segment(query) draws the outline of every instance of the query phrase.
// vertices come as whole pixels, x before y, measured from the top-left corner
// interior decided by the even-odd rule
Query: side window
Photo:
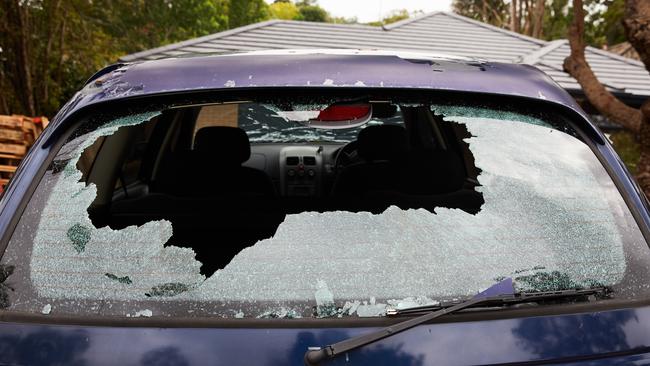
[[[237,104],[223,104],[221,105],[217,105],[205,106],[201,108],[196,121],[192,137],[192,147],[194,144],[194,138],[199,130],[205,127],[217,126],[238,127],[239,105]]]
[[[102,136],[97,139],[93,144],[89,146],[81,156],[77,164],[78,169],[82,172],[82,180],[87,181],[92,169],[98,154],[106,138]]]
[[[129,137],[131,141],[128,154],[124,160],[117,179],[115,189],[125,186],[127,186],[140,180],[148,180],[149,176],[149,169],[146,169],[150,162],[151,158],[154,158],[158,150],[159,144],[150,144],[153,133],[156,128],[156,123],[149,122],[133,128],[132,136]]]

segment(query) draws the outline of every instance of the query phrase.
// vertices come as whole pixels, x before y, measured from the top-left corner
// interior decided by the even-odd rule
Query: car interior
[[[336,134],[336,138],[310,137],[319,128],[277,118],[265,122],[252,110],[262,108],[269,113],[275,113],[259,103],[241,102],[171,108],[143,124],[123,127],[112,135],[100,137],[84,151],[77,165],[86,183],[97,185],[97,198],[87,210],[94,226],[117,229],[161,219],[172,221],[173,237],[165,244],[192,248],[202,263],[201,272],[208,276],[226,265],[241,250],[273,235],[286,216],[303,212],[343,211],[380,213],[392,205],[405,209],[424,209],[433,212],[439,207],[454,208],[476,215],[484,201],[477,189],[479,171],[465,138],[471,137],[463,124],[445,121],[442,116],[435,115],[427,105],[411,106],[380,102],[366,102],[370,113],[367,122],[350,128],[322,131]],[[263,133],[278,119],[284,124],[271,133]],[[325,128],[330,121],[320,120]]]

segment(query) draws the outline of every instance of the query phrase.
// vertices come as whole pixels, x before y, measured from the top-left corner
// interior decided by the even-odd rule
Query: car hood
[[[349,353],[327,364],[400,365],[474,365],[530,362],[537,364],[549,362],[567,364],[587,362],[591,365],[619,364],[650,359],[650,307],[577,314],[434,324],[423,325]],[[325,345],[368,332],[375,328],[157,328],[149,327],[114,327],[13,323],[0,323],[0,364],[17,365],[35,364],[44,365],[204,365],[233,365],[237,364],[258,365],[302,365],[304,354],[308,347]]]

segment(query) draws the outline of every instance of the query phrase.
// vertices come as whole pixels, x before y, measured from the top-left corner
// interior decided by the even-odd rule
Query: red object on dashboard
[[[363,118],[367,116],[370,112],[370,105],[364,104],[359,104],[357,105],[332,105],[323,110],[321,110],[316,120],[323,121],[336,121],[355,120]]]

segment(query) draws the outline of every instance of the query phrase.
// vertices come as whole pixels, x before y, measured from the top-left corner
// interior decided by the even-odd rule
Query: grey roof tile
[[[519,62],[535,65],[550,76],[564,88],[573,93],[580,93],[581,89],[578,83],[561,69],[564,59],[569,53],[568,40],[559,40],[548,42],[519,34],[452,13],[442,12],[433,12],[381,27],[357,25],[275,20],[258,23],[125,56],[120,60],[127,61],[183,56],[195,54],[224,53],[272,49],[305,48],[350,48],[406,50],[418,52],[439,53],[475,57],[500,62]],[[596,74],[609,90],[635,96],[650,96],[650,76],[641,62],[590,47],[586,50],[587,58]]]
[[[589,47],[586,51],[587,60],[590,64],[594,72],[601,82],[618,92],[633,95],[650,95],[650,75],[645,69],[642,64],[633,60],[628,61],[620,58],[619,56]],[[564,60],[570,53],[568,42],[564,40],[562,45],[541,56],[536,63],[542,63],[548,66],[552,67],[568,77],[575,83],[574,79],[562,71],[562,65]],[[568,89],[568,85],[557,80],[556,76],[549,74],[559,82],[559,84]]]

